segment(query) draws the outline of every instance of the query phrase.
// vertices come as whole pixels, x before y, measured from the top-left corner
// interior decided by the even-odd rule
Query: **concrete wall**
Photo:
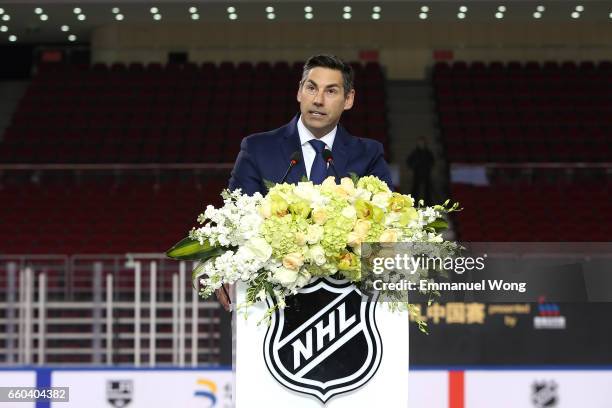
[[[93,60],[97,62],[166,62],[168,51],[188,51],[191,61],[302,61],[313,53],[332,52],[348,60],[357,60],[361,50],[377,50],[390,79],[423,79],[427,67],[433,63],[433,50],[453,51],[455,59],[464,60],[502,61],[517,60],[599,60],[612,58],[612,26],[609,22],[589,23],[575,21],[555,24],[538,21],[522,23],[499,22],[493,23],[472,23],[460,22],[438,23],[341,23],[237,23],[133,24],[112,24],[100,27],[92,33]]]

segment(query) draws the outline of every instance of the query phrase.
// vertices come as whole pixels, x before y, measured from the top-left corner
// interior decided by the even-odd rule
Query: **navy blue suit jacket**
[[[271,131],[250,135],[242,140],[241,148],[232,171],[229,186],[230,191],[241,187],[243,193],[251,195],[257,192],[264,194],[268,191],[263,180],[268,180],[276,183],[280,182],[289,165],[291,155],[296,151],[301,152],[301,145],[297,125],[298,115],[286,125]],[[383,155],[383,147],[381,143],[370,139],[354,137],[350,133],[339,124],[332,148],[335,169],[339,177],[344,177],[354,172],[357,176],[373,175],[384,181],[392,188],[391,174]],[[286,183],[297,183],[306,175],[305,162],[301,161],[290,170]],[[328,176],[336,176],[330,165]]]

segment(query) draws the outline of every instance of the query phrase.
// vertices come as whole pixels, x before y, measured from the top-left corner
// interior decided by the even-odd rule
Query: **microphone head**
[[[322,153],[325,162],[332,162],[333,160],[333,156],[331,150],[327,149],[324,149]]]
[[[290,158],[290,164],[293,166],[300,162],[302,157],[302,154],[300,150],[293,152]]]

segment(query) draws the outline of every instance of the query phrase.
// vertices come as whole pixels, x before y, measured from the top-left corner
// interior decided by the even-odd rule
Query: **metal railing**
[[[78,255],[68,256],[46,255],[5,255],[0,258],[1,271],[0,294],[0,365],[75,365],[186,366],[219,365],[226,347],[222,341],[222,311],[217,302],[199,300],[196,283],[186,276],[190,263],[167,260],[163,254],[134,254],[130,255]]]

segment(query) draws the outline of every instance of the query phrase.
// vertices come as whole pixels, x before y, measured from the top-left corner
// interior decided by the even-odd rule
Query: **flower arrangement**
[[[199,261],[193,272],[193,279],[202,283],[201,296],[207,298],[223,285],[243,281],[247,286],[247,306],[265,300],[266,296],[275,296],[277,307],[285,307],[285,298],[309,283],[312,278],[335,275],[356,283],[362,280],[361,252],[363,243],[372,242],[388,243],[411,242],[443,243],[442,232],[448,227],[443,215],[458,209],[458,204],[450,205],[448,201],[441,205],[425,207],[422,202],[415,203],[412,197],[391,191],[384,182],[374,176],[342,178],[338,184],[333,177],[328,177],[320,186],[308,181],[291,184],[270,185],[266,196],[256,193],[251,196],[242,194],[240,190],[222,192],[224,204],[220,209],[209,205],[196,220],[201,226],[190,231],[187,237],[166,252],[168,256],[175,259]]]

